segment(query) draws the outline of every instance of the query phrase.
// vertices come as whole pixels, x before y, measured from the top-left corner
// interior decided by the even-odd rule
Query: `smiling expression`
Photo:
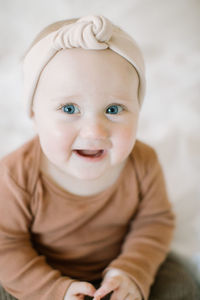
[[[63,173],[80,179],[87,180],[98,178],[102,176],[111,169],[120,166],[127,159],[135,144],[139,111],[138,96],[138,77],[136,72],[132,65],[122,57],[111,50],[86,50],[76,48],[59,51],[56,55],[47,65],[41,74],[34,98],[33,109],[33,119],[35,127],[40,139],[42,151],[47,163]]]

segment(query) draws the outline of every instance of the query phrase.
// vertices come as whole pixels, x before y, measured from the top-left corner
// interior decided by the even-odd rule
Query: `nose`
[[[109,133],[107,123],[103,118],[97,117],[91,117],[93,118],[88,118],[81,124],[80,133],[81,138],[88,139],[106,139],[109,137]]]

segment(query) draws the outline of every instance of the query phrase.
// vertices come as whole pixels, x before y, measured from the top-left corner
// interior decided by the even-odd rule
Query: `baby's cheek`
[[[134,146],[136,138],[136,128],[130,127],[132,126],[128,126],[118,131],[118,133],[115,137],[115,159],[118,160],[122,161],[126,159],[132,150]]]
[[[74,132],[73,134],[72,128],[68,128],[62,124],[56,124],[56,126],[51,126],[51,128],[46,128],[46,129],[43,133],[43,144],[46,150],[46,154],[57,160],[62,160],[67,158],[70,154],[74,137]]]

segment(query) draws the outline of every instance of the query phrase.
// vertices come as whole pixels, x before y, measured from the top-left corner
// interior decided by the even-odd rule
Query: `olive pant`
[[[167,258],[164,262],[160,267],[157,273],[154,284],[152,285],[150,293],[149,300],[200,300],[200,289],[197,284],[193,277],[180,260],[174,253],[170,253]],[[0,286],[0,300],[18,300],[9,294]],[[92,282],[97,289],[100,285],[100,281],[95,281],[97,282]],[[105,300],[109,300],[112,292],[103,298]],[[86,295],[85,300],[89,300],[93,298]],[[41,298],[37,300],[42,300]]]

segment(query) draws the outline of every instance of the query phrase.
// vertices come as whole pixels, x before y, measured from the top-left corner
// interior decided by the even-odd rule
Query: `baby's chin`
[[[78,171],[73,171],[71,174],[74,178],[75,179],[88,182],[88,181],[92,181],[91,182],[102,178],[103,176],[104,178],[105,172],[102,171],[102,172],[93,171],[88,168],[87,170],[80,171],[76,170]]]

